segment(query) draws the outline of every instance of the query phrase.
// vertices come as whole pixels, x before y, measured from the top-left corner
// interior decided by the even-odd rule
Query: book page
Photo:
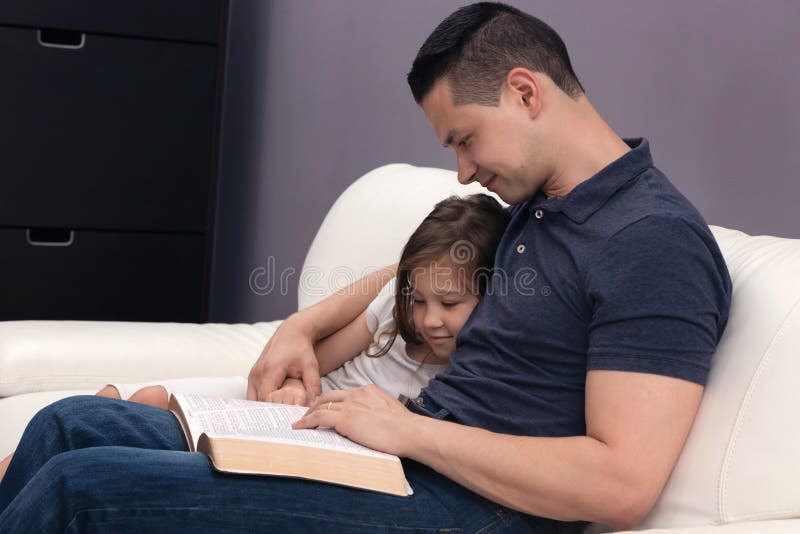
[[[316,447],[377,457],[396,458],[395,456],[375,451],[354,442],[340,435],[332,428],[305,429],[299,430],[292,429],[291,425],[305,414],[307,407],[233,399],[212,398],[194,394],[173,394],[183,410],[196,448],[197,440],[203,432],[212,437],[234,437]]]

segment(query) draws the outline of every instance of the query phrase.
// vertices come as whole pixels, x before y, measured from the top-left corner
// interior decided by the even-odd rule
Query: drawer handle
[[[75,234],[74,230],[46,228],[41,228],[37,229],[26,229],[26,238],[29,245],[34,246],[53,246],[64,247],[71,246],[74,242]]]
[[[65,30],[45,29],[39,29],[37,32],[37,40],[40,45],[46,47],[66,49],[80,49],[84,47],[86,39],[86,34],[81,32]]]

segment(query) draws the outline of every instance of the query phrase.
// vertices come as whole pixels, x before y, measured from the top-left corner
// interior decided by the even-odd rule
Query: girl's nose
[[[442,326],[442,321],[439,313],[434,310],[429,310],[426,314],[424,320],[424,324],[426,328],[436,328]]]

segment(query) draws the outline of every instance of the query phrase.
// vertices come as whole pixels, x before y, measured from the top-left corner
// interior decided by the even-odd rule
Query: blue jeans
[[[29,424],[0,487],[0,532],[139,532],[283,532],[574,532],[577,526],[525,515],[490,502],[421,464],[407,460],[402,461],[415,495],[405,498],[310,481],[287,478],[225,474],[214,471],[204,454],[188,452],[180,426],[170,412],[134,403],[92,396],[79,396],[61,400],[40,411]]]

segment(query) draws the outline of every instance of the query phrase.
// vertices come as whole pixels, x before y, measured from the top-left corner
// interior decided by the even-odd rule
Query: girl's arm
[[[369,346],[373,338],[372,333],[367,329],[366,309],[347,325],[315,344],[314,349],[319,365],[319,371],[321,375],[327,374],[355,357]]]

